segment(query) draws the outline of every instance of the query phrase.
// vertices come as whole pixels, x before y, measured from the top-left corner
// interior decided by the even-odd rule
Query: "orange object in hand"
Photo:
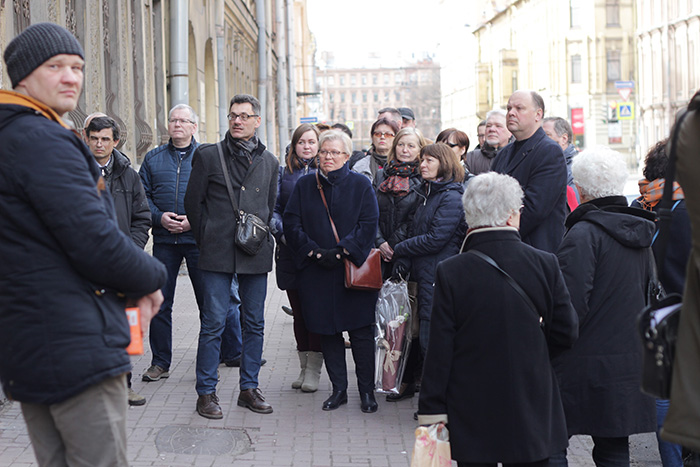
[[[131,307],[125,309],[128,322],[130,327],[131,341],[126,350],[129,355],[143,355],[143,339],[141,325],[140,308],[136,307]]]

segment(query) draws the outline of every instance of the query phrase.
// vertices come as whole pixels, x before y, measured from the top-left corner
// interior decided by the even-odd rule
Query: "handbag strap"
[[[222,168],[225,181],[227,189],[234,213],[237,219],[239,219],[239,211],[238,207],[236,203],[231,181],[228,171],[223,152],[221,142],[217,142],[216,144],[220,161]]]
[[[480,258],[502,274],[508,283],[520,296],[538,317],[540,326],[544,331],[545,325],[543,316],[538,312],[536,307],[530,298],[520,285],[489,256],[482,252],[474,249],[472,249],[467,251],[467,253],[471,253]]]
[[[330,213],[329,209],[323,189],[319,178],[318,171],[316,171],[317,188],[318,188],[321,197],[330,221],[333,233],[335,237],[337,243],[341,242],[340,241],[335,225]]]

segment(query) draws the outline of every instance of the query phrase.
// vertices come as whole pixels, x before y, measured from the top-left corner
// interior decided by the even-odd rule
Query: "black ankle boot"
[[[362,412],[367,413],[373,413],[377,411],[378,405],[372,392],[368,393],[360,393],[361,403],[361,408]]]
[[[343,391],[334,391],[330,397],[323,403],[322,410],[327,411],[335,410],[341,405],[347,403],[347,393],[344,389]]]

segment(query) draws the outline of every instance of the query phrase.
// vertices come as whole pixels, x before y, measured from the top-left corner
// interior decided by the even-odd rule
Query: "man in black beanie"
[[[160,307],[166,275],[165,267],[134,244],[117,226],[113,203],[93,156],[77,134],[63,122],[62,116],[76,107],[83,83],[84,53],[76,38],[61,26],[43,22],[29,27],[9,43],[3,55],[14,91],[0,91],[0,233],[0,344],[0,381],[8,398],[19,401],[39,465],[128,466],[126,455],[126,422],[127,394],[125,376],[131,366],[125,349],[130,341],[130,332],[124,309],[126,305],[140,307],[142,330]]]

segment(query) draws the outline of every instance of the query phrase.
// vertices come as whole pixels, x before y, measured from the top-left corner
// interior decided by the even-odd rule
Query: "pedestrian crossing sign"
[[[621,102],[617,104],[617,115],[619,120],[630,120],[634,119],[634,102]]]

